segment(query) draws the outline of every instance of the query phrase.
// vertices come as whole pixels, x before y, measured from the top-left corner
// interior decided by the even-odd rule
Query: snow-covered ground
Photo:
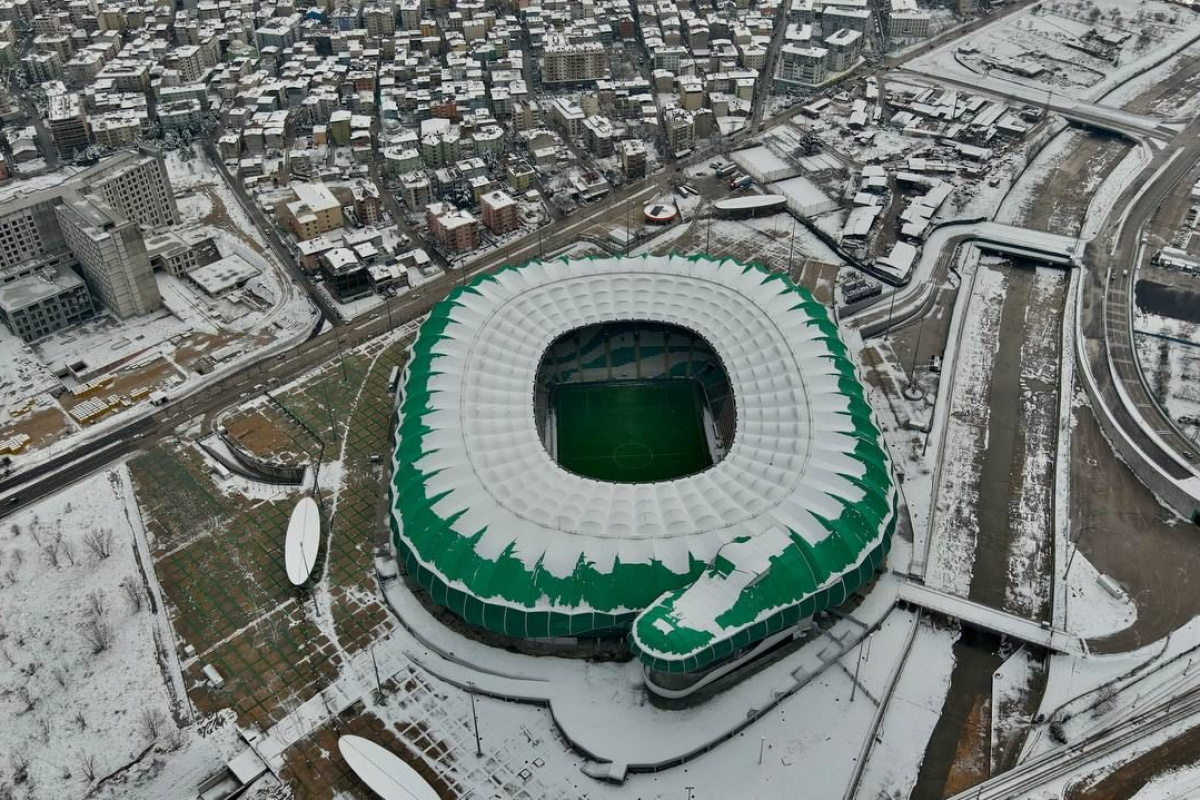
[[[1138,309],[1135,318],[1135,340],[1139,365],[1151,390],[1164,406],[1167,412],[1185,434],[1195,441],[1200,441],[1200,388],[1195,380],[1200,373],[1200,336],[1196,324],[1144,312]]]
[[[182,200],[180,211],[185,220],[196,220],[192,230],[214,239],[222,256],[239,254],[262,272],[249,282],[242,293],[252,295],[255,302],[231,303],[227,300],[209,298],[197,292],[194,296],[199,304],[209,310],[208,316],[223,329],[235,332],[271,332],[276,339],[290,339],[307,334],[317,319],[318,312],[302,289],[298,287],[272,250],[262,241],[257,229],[215,167],[208,162],[202,151],[197,150],[191,158],[184,160],[180,151],[172,151],[166,158],[168,176],[176,193],[193,193]],[[198,221],[214,210],[214,198],[220,202],[227,220],[226,224],[203,224]],[[247,246],[250,242],[257,243],[259,247]]]
[[[83,481],[7,519],[0,530],[0,751],[5,757],[0,769],[0,795],[22,798],[83,798],[97,782],[133,761],[154,742],[176,736],[175,708],[168,681],[181,688],[174,661],[173,640],[163,640],[158,621],[163,609],[152,613],[145,579],[134,553],[141,522],[122,466]]]
[[[1192,765],[1171,770],[1155,777],[1133,796],[1130,800],[1189,800],[1200,795],[1200,762]]]
[[[1051,5],[1037,4],[1012,14],[914,60],[907,66],[930,75],[945,75],[964,80],[1017,84],[1043,91],[1057,91],[1071,96],[1092,98],[1130,78],[1148,62],[1156,60],[1171,48],[1179,48],[1198,32],[1194,15],[1184,8],[1158,0],[1149,0],[1133,8],[1122,0],[1064,0]],[[1116,65],[1079,48],[1092,46],[1085,41],[1087,32],[1093,28],[1103,33],[1126,33],[1130,35],[1118,50]],[[1037,77],[1022,76],[1012,67],[1044,70]]]
[[[979,491],[977,466],[987,446],[987,429],[990,412],[988,397],[995,358],[999,345],[999,326],[1006,285],[1004,273],[979,265],[974,278],[974,287],[966,314],[966,325],[960,337],[940,472],[941,485],[936,488],[936,512],[930,533],[932,540],[925,580],[931,587],[965,597],[969,591],[979,524],[975,510]]]
[[[1063,270],[1040,267],[1036,269],[1025,316],[1026,336],[1020,351],[1021,414],[1024,449],[1021,479],[1015,503],[1010,506],[1011,541],[1008,562],[1007,610],[1027,618],[1040,620],[1051,599],[1051,572],[1048,561],[1052,548],[1046,547],[1053,525],[1053,465],[1056,455],[1057,406],[1046,402],[1054,393],[1058,379],[1057,359],[1061,340],[1057,330],[1060,317],[1054,297],[1066,283]]]
[[[878,733],[875,746],[863,775],[859,790],[854,796],[865,798],[901,798],[909,796],[915,784],[930,736],[940,717],[955,662],[951,649],[958,636],[956,632],[923,624],[918,630],[905,664],[897,682],[891,704]]]

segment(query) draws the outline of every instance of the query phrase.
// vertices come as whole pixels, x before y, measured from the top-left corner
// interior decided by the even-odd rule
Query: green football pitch
[[[557,415],[558,459],[561,466],[577,474],[604,481],[634,483],[664,481],[701,471],[712,464],[703,429],[700,387],[689,379],[656,381],[565,385],[557,388],[554,399]]]

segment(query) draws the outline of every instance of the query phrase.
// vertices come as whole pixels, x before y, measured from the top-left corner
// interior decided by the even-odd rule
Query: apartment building
[[[695,122],[693,114],[683,109],[675,108],[664,112],[664,125],[668,146],[672,154],[677,156],[693,148],[695,144]]]
[[[520,227],[517,203],[509,194],[501,190],[494,190],[481,195],[480,202],[483,224],[496,235],[502,235]]]
[[[75,255],[87,285],[102,304],[123,319],[144,315],[161,308],[162,302],[139,226],[97,197],[67,194],[54,210],[67,247]]]
[[[619,142],[616,148],[620,161],[622,172],[628,180],[644,178],[647,172],[647,156],[644,144],[640,139],[629,139]]]
[[[86,284],[68,265],[45,266],[34,273],[0,285],[0,320],[15,334],[27,342],[33,342],[55,332],[82,322],[94,315],[94,306]]]
[[[608,58],[602,43],[596,42],[572,43],[562,36],[551,36],[547,41],[543,56],[542,81],[547,84],[592,82],[606,77]]]
[[[477,221],[470,213],[456,209],[445,202],[435,202],[426,207],[426,220],[431,234],[448,252],[461,252],[475,249],[478,245]]]
[[[46,123],[60,158],[66,160],[87,149],[91,142],[85,111],[79,95],[74,93],[61,93],[47,96],[48,110]]]
[[[826,37],[823,43],[828,52],[827,67],[828,71],[836,74],[851,69],[857,62],[861,56],[863,44],[863,33],[846,29],[841,29],[830,36]]]
[[[28,295],[13,296],[10,310],[15,314],[22,308],[30,308],[25,324],[29,335],[41,336],[56,325],[73,324],[83,312],[81,305],[70,298],[76,291],[59,267],[78,269],[93,296],[121,318],[145,314],[162,306],[140,227],[165,226],[178,222],[178,211],[160,156],[149,150],[126,151],[81,172],[58,186],[9,201],[0,211],[0,268],[7,278],[54,272],[55,291],[42,287]]]
[[[298,183],[292,188],[299,199],[286,205],[286,214],[289,227],[299,241],[305,241],[328,231],[343,227],[344,222],[341,205],[327,187],[322,184]]]
[[[931,15],[927,12],[914,9],[908,10],[893,10],[888,16],[887,32],[890,39],[917,39],[926,38],[930,35],[931,25]]]
[[[777,81],[808,86],[815,86],[825,81],[827,76],[827,49],[823,48],[786,44],[780,49],[779,65],[776,76]]]

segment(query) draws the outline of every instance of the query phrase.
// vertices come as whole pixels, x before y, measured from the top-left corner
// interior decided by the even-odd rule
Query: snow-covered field
[[[1008,562],[1007,610],[1027,618],[1040,619],[1049,606],[1051,595],[1049,558],[1053,548],[1046,546],[1052,536],[1054,515],[1053,466],[1056,454],[1057,405],[1048,401],[1055,393],[1059,377],[1058,354],[1061,338],[1058,334],[1059,306],[1055,299],[1066,283],[1066,272],[1040,266],[1036,270],[1025,316],[1026,337],[1020,350],[1021,415],[1024,449],[1021,481],[1015,501],[1010,507],[1011,540]]]
[[[1010,15],[911,61],[908,67],[932,75],[948,75],[960,79],[981,79],[1025,86],[1044,91],[1058,91],[1074,96],[1083,89],[1088,97],[1133,75],[1145,59],[1153,59],[1169,48],[1180,46],[1196,33],[1194,16],[1184,8],[1157,0],[1149,0],[1134,7],[1122,0],[1058,0],[1052,3],[1037,4]],[[1115,64],[1087,51],[1096,47],[1085,36],[1092,28],[1103,34],[1117,33],[1128,36],[1117,52]],[[1040,70],[1039,75],[1020,75],[1021,70]]]
[[[262,272],[249,282],[243,292],[256,298],[256,302],[231,303],[228,299],[214,299],[194,292],[193,304],[199,306],[208,318],[222,329],[237,332],[272,332],[275,337],[288,339],[306,334],[317,319],[317,311],[259,235],[254,225],[214,166],[213,167],[199,149],[191,158],[184,160],[180,151],[169,152],[166,162],[169,179],[177,193],[192,193],[180,202],[180,211],[185,221],[193,221],[193,230],[214,239],[222,256],[239,254]],[[214,198],[219,201],[228,223],[223,224],[201,224],[200,220],[214,210]],[[247,246],[248,242],[258,243],[259,247]]]
[[[1139,309],[1135,317],[1136,345],[1139,364],[1152,391],[1181,430],[1195,441],[1200,442],[1200,385],[1196,382],[1200,374],[1200,335],[1196,324],[1144,312]]]
[[[871,758],[866,768],[856,798],[907,798],[915,784],[929,738],[940,717],[955,662],[951,648],[959,635],[955,632],[923,624],[918,630],[906,663],[899,677],[888,713],[884,717]]]
[[[161,607],[154,614],[135,551],[141,524],[123,466],[88,479],[7,519],[0,529],[0,761],[0,795],[18,798],[83,798],[97,782],[134,760],[155,742],[176,737],[172,695],[163,674],[175,672],[172,640],[162,641],[163,652],[156,645]]]
[[[978,482],[978,465],[987,445],[987,429],[990,412],[988,397],[995,358],[999,343],[999,325],[1006,284],[1003,273],[981,265],[977,270],[956,364],[940,474],[942,483],[936,489],[936,512],[931,533],[932,543],[925,581],[932,587],[965,597],[969,591],[979,524],[975,509],[980,489]]]

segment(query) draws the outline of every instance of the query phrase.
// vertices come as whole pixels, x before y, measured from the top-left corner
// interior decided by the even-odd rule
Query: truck
[[[151,393],[149,396],[149,400],[152,405],[159,406],[166,405],[169,400],[169,396],[165,391],[159,390]]]
[[[731,180],[729,186],[731,191],[740,191],[750,187],[754,180],[749,175],[742,175]]]
[[[736,164],[724,164],[715,170],[716,177],[724,178],[728,177],[738,171],[738,168]]]

